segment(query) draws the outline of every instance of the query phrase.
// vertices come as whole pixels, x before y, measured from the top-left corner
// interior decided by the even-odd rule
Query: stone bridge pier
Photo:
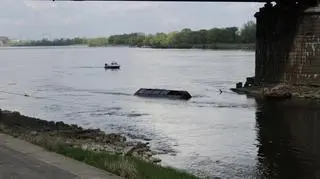
[[[286,83],[294,85],[320,86],[320,6],[318,2],[309,3],[305,3],[307,0],[299,2],[287,1],[281,1],[274,4],[268,3],[255,14],[257,23],[256,44],[256,56],[255,79],[255,83],[258,85],[271,84]]]

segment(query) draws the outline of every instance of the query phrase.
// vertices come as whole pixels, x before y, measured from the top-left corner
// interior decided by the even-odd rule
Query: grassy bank
[[[80,148],[76,148],[63,144],[53,144],[47,141],[41,141],[34,144],[41,146],[50,151],[52,151],[74,159],[88,164],[107,171],[129,179],[197,179],[197,177],[193,176],[182,171],[167,167],[163,167],[159,165],[146,162],[133,157],[131,157],[116,155],[105,152],[96,152],[92,151],[84,150]]]
[[[156,158],[152,157],[153,153],[149,148],[148,143],[134,142],[127,142],[125,137],[119,134],[107,134],[97,129],[84,129],[76,125],[70,125],[60,122],[47,121],[35,118],[24,116],[17,112],[4,111],[0,110],[0,132],[10,135],[29,142],[44,148],[50,151],[55,152],[110,172],[129,179],[196,179],[197,177],[182,171],[172,168],[164,167],[154,161]]]

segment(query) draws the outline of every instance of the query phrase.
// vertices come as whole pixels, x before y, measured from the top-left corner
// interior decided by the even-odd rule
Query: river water
[[[107,132],[114,132],[121,133],[134,139],[149,141],[153,149],[158,152],[164,164],[187,170],[199,176],[205,176],[227,178],[315,178],[320,176],[320,112],[318,104],[306,102],[274,102],[262,101],[231,93],[228,88],[234,87],[236,82],[241,81],[254,74],[254,52],[234,51],[186,50],[166,50],[123,48],[49,47],[48,48],[0,48],[0,102],[1,108],[19,111],[23,114],[48,120],[60,121],[77,124],[87,128],[99,128]],[[193,98],[187,101],[140,98],[132,94],[141,87],[154,88],[182,89],[190,92]],[[109,62],[115,60],[121,64],[121,71],[110,71],[103,68],[105,62]],[[24,92],[31,97],[23,96]],[[220,88],[224,93],[219,93]]]

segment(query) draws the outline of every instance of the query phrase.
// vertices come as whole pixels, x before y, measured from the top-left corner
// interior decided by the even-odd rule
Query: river
[[[51,120],[77,124],[87,128],[100,128],[108,133],[112,132],[121,133],[134,139],[149,141],[153,149],[158,152],[164,164],[187,170],[197,175],[225,178],[315,178],[320,176],[320,114],[319,105],[302,102],[265,102],[230,92],[229,88],[234,87],[236,82],[243,81],[246,77],[254,75],[254,52],[236,51],[188,50],[174,50],[123,48],[50,47],[26,48],[0,48],[0,105],[2,109],[16,110],[25,115]],[[132,94],[141,87],[154,88],[182,89],[190,92],[193,97],[188,101],[140,98]],[[117,71],[104,70],[104,63],[114,60],[121,64],[121,70]],[[25,98],[25,93],[31,96]]]

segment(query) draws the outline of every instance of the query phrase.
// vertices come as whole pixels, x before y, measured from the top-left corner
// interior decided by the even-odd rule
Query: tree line
[[[11,46],[60,46],[79,45],[84,45],[97,46],[101,46],[108,45],[108,39],[106,38],[92,38],[92,39],[76,37],[77,38],[67,38],[65,39],[63,38],[51,40],[45,39],[39,40],[21,41],[13,43],[11,43]]]
[[[86,39],[77,37],[78,38],[68,39],[70,38],[65,39],[63,38],[51,40],[45,39],[39,40],[21,41],[11,44],[11,46],[63,46],[74,45],[87,44],[87,40]]]
[[[108,39],[108,43],[112,45],[125,45],[142,47],[145,46],[156,48],[192,48],[194,47],[205,48],[208,46],[218,44],[239,44],[241,43],[246,44],[251,43],[255,43],[255,34],[256,28],[254,22],[251,21],[247,23],[240,29],[236,27],[219,28],[215,28],[208,30],[203,30],[193,31],[187,28],[183,29],[179,32],[161,33],[147,35],[142,33],[136,33],[117,35],[110,36]]]
[[[45,39],[32,41],[22,42],[13,45],[18,46],[50,46],[81,45],[96,46],[120,45],[140,47],[165,48],[216,48],[220,43],[220,45],[253,44],[255,43],[256,25],[253,21],[249,21],[241,28],[235,27],[217,28],[213,28],[208,30],[202,29],[203,30],[192,31],[191,29],[187,28],[175,32],[165,33],[148,34],[140,33],[135,33],[116,35],[109,36],[108,38],[103,37],[97,38],[80,38],[66,39],[60,38],[62,39],[49,40]]]

